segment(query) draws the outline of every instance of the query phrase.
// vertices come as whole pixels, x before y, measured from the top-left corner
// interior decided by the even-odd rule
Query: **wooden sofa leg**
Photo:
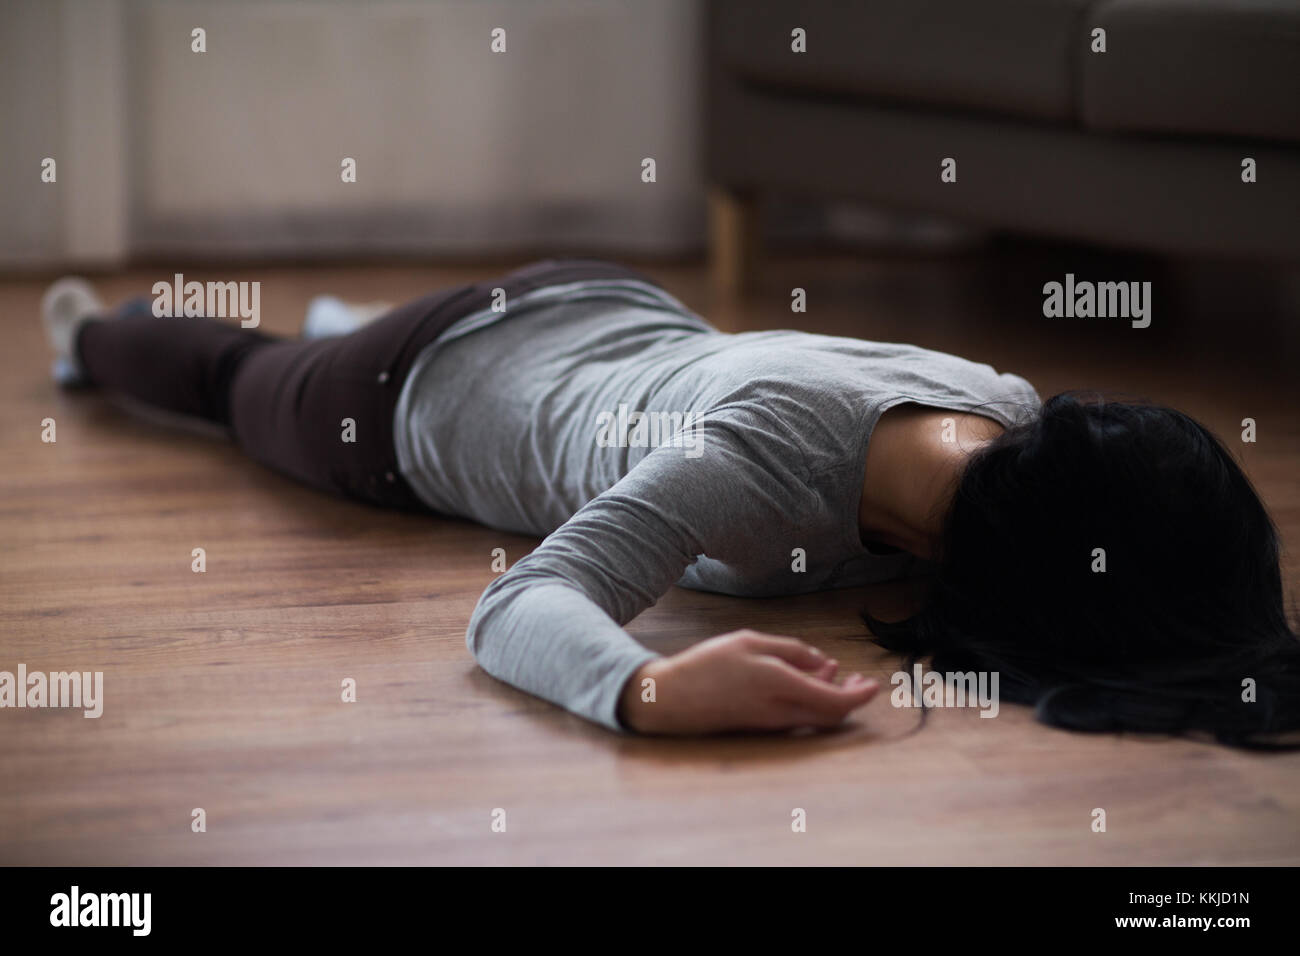
[[[716,186],[710,193],[710,252],[713,280],[717,289],[726,294],[740,294],[746,289],[752,277],[759,248],[758,234],[759,222],[757,197],[750,193],[742,193]]]

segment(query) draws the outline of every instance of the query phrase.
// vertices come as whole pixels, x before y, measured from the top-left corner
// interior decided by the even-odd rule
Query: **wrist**
[[[657,700],[658,684],[668,663],[665,658],[657,658],[642,665],[629,677],[622,690],[617,711],[617,719],[624,728],[639,733],[654,733],[661,722],[656,720],[663,705]],[[648,678],[656,683],[652,687],[654,694],[648,700],[643,697],[647,689],[643,684]]]

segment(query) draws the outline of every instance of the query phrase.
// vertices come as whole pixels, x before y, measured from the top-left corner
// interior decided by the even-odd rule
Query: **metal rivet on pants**
[[[386,371],[381,371],[378,376],[378,382],[382,384],[386,383],[389,379],[389,373]]]

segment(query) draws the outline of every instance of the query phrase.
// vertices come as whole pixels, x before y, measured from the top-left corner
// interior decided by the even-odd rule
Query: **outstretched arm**
[[[716,638],[665,659],[636,642],[622,627],[666,592],[701,553],[722,560],[794,535],[811,500],[797,451],[762,421],[710,419],[695,426],[700,457],[688,457],[682,448],[667,446],[653,450],[611,489],[594,499],[486,590],[472,616],[466,642],[482,667],[496,677],[610,728],[657,733],[688,733],[833,724],[875,694],[875,684],[859,680],[835,686],[833,664],[803,642],[746,632]],[[655,680],[654,702],[642,700],[641,680]]]

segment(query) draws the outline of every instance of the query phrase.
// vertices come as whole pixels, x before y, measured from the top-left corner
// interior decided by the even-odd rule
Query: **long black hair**
[[[1052,397],[1030,421],[1010,428],[973,454],[960,475],[940,539],[932,588],[917,616],[891,624],[863,614],[878,643],[913,659],[931,655],[936,672],[997,671],[1003,699],[1034,705],[1041,722],[1079,731],[1207,735],[1224,744],[1253,749],[1292,749],[1300,742],[1280,736],[1300,729],[1300,641],[1285,617],[1276,530],[1251,484],[1222,444],[1202,424],[1171,408],[1066,393]]]

